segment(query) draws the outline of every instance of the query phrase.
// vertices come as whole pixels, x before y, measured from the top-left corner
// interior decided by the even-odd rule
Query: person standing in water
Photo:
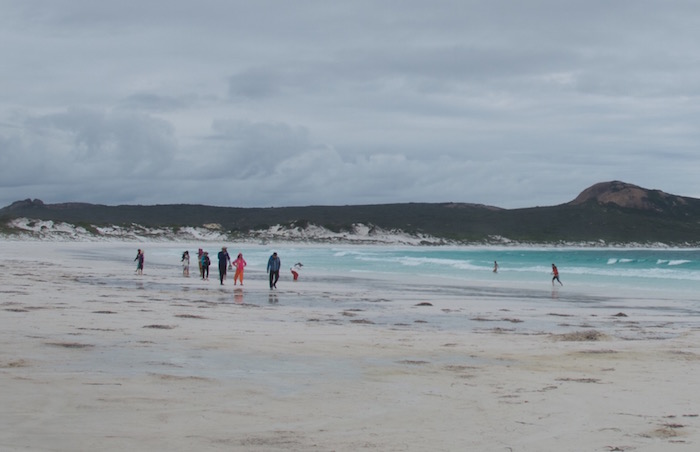
[[[494,265],[493,272],[496,273],[498,272],[499,265],[498,265],[497,261],[494,261]]]
[[[279,278],[279,273],[281,265],[281,261],[276,252],[273,252],[268,261],[267,268],[268,273],[269,271],[269,279],[270,289],[276,288],[276,284]]]
[[[223,282],[226,276],[227,269],[230,259],[228,252],[226,247],[223,247],[221,251],[218,254],[218,263],[220,280],[220,284],[223,285]]]
[[[183,268],[183,276],[188,277],[189,277],[190,258],[189,253],[186,249],[183,254],[181,260]]]
[[[235,268],[234,279],[234,285],[236,285],[238,279],[242,287],[243,284],[244,268],[247,264],[243,258],[242,253],[239,253],[236,260],[232,263]]]
[[[552,281],[552,285],[554,285],[554,282],[555,280],[559,282],[559,284],[563,286],[559,278],[559,273],[557,268],[555,264],[552,263],[552,274],[553,276]]]
[[[209,267],[211,263],[210,259],[208,255],[208,252],[204,251],[201,258],[200,263],[202,267],[202,279],[204,280],[208,280],[209,274]]]
[[[201,249],[203,248],[199,248],[197,257],[198,261],[199,270],[200,272],[200,277],[203,278],[204,276],[202,261],[203,263],[203,257],[204,251]]]
[[[143,274],[144,262],[145,261],[144,254],[143,250],[139,249],[137,251],[137,255],[134,261],[137,261],[137,266],[136,273],[140,275],[142,275]]]

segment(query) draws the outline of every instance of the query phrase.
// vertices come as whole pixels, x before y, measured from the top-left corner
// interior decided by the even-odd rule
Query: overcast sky
[[[112,205],[189,203],[247,207],[365,204],[404,202],[472,202],[511,208],[567,203],[593,183],[618,180],[683,196],[700,197],[700,2],[629,0],[483,0],[340,0],[152,0],[0,0],[0,207],[28,197],[50,203],[79,201]]]

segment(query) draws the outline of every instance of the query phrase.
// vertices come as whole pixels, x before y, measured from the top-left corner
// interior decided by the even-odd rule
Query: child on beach
[[[190,260],[189,253],[186,249],[183,254],[181,260],[183,268],[183,276],[189,277],[189,272]]]
[[[294,266],[290,268],[290,270],[293,276],[293,280],[296,281],[298,280],[299,274],[301,267],[303,267],[303,264],[299,262],[297,262]]]
[[[136,273],[140,275],[144,274],[143,273],[144,263],[145,258],[144,257],[144,252],[140,249],[137,250],[137,255],[134,261],[137,261],[137,266]]]
[[[209,274],[209,267],[211,263],[210,259],[208,255],[207,251],[203,252],[201,260],[200,259],[202,270],[202,279],[204,280],[208,280]]]
[[[242,253],[239,253],[236,259],[232,264],[235,268],[234,279],[234,285],[236,285],[237,280],[240,280],[241,287],[243,284],[244,268],[247,264],[243,258]]]

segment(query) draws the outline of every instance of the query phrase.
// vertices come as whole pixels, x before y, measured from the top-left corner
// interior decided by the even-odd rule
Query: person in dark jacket
[[[208,252],[205,251],[202,256],[201,260],[202,268],[202,279],[204,280],[208,280],[209,274],[209,267],[211,263],[210,259],[208,255]]]
[[[279,278],[279,273],[281,266],[281,261],[276,252],[273,252],[268,261],[267,268],[268,273],[269,271],[269,279],[270,289],[276,288],[276,284]]]
[[[218,254],[218,263],[220,280],[220,284],[222,285],[227,273],[227,268],[231,260],[226,247],[223,247],[221,251]]]
[[[144,274],[143,273],[144,265],[144,261],[145,259],[143,250],[139,249],[138,248],[136,259],[135,257],[134,261],[137,261],[137,266],[136,273],[140,275]]]

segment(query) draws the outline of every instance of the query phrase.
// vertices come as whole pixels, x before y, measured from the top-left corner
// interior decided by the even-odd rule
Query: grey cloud
[[[133,94],[124,99],[119,105],[120,108],[154,112],[170,112],[184,109],[192,106],[196,99],[194,95],[168,96],[142,92]]]
[[[210,145],[214,147],[220,157],[230,162],[231,169],[234,175],[243,179],[255,176],[267,177],[276,167],[280,161],[296,156],[312,147],[308,131],[301,127],[293,127],[289,125],[280,123],[252,123],[248,121],[216,120],[212,125],[213,134],[208,139]]]
[[[274,70],[265,70],[261,68],[252,68],[234,75],[229,78],[229,97],[234,100],[241,99],[256,99],[269,97],[277,93],[281,80]]]
[[[170,164],[177,145],[172,135],[172,128],[166,122],[142,115],[130,115],[107,113],[83,109],[71,109],[63,112],[27,118],[22,129],[8,134],[3,138],[5,143],[11,142],[14,155],[3,151],[3,157],[14,161],[12,166],[3,166],[6,177],[12,177],[11,172],[26,162],[33,162],[33,177],[54,181],[62,180],[91,183],[109,178],[124,180],[155,175]],[[32,159],[25,159],[30,154]]]
[[[700,65],[695,57],[700,9],[694,2],[618,1],[406,1],[359,0],[351,2],[202,0],[98,2],[83,0],[47,0],[35,2],[6,2],[0,21],[3,93],[0,120],[0,198],[6,202],[28,197],[111,202],[191,202],[249,206],[290,204],[460,200],[510,207],[566,202],[588,185],[602,180],[621,179],[681,194],[698,192],[693,170],[698,164]]]

